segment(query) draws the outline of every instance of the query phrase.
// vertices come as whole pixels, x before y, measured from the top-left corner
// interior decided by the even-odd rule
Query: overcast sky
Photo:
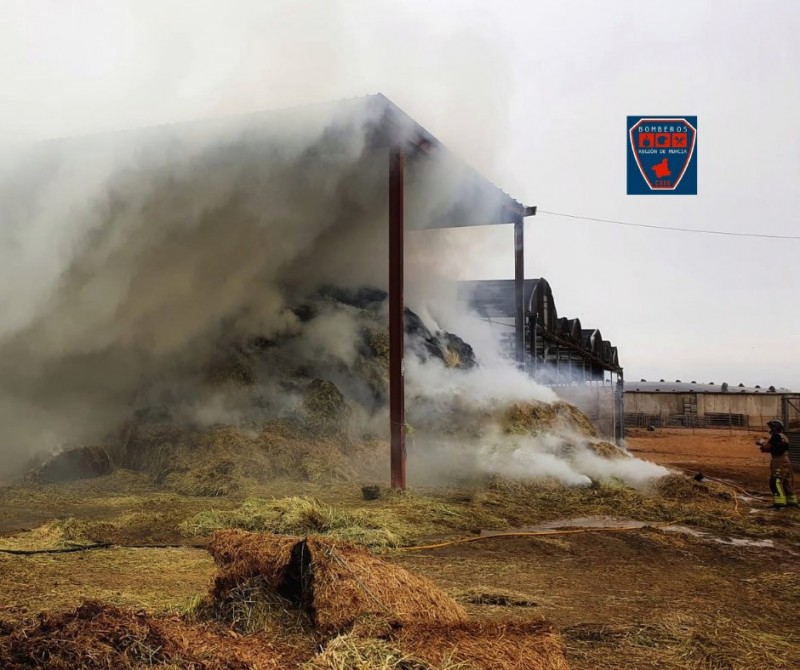
[[[0,0],[0,141],[38,139],[236,113],[382,91],[459,154],[519,200],[544,210],[648,224],[799,236],[800,186],[800,2],[789,0],[639,2],[411,0],[220,1]],[[560,315],[580,318],[618,346],[627,378],[661,378],[800,387],[800,242],[687,234],[577,221],[541,214],[526,223],[526,275],[550,280]],[[698,196],[626,196],[626,115],[696,115],[698,119]],[[462,272],[464,278],[513,277],[510,228],[468,230],[476,250]]]

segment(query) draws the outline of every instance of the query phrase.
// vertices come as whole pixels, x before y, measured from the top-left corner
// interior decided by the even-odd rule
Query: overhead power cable
[[[788,235],[780,235],[757,233],[749,233],[728,231],[688,228],[628,222],[594,217],[590,217],[550,211],[537,208],[537,214],[544,214],[580,220],[591,221],[623,226],[663,230],[691,233],[742,237],[763,238],[787,240],[800,240],[800,236]]]

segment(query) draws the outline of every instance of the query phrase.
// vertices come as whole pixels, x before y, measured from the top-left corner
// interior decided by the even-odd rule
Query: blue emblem
[[[692,195],[697,194],[697,116],[660,116],[638,117],[628,116],[627,131],[627,194],[677,194]]]

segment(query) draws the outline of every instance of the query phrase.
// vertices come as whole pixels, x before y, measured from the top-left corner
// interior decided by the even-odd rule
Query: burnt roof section
[[[384,95],[379,93],[351,99],[206,119],[47,140],[39,143],[36,148],[46,160],[47,154],[78,155],[88,149],[110,145],[127,150],[141,142],[162,143],[166,146],[178,145],[182,142],[210,138],[230,139],[234,134],[239,141],[258,141],[268,134],[281,139],[285,133],[287,145],[294,139],[291,131],[283,133],[284,127],[305,123],[309,125],[318,124],[324,135],[335,138],[342,142],[363,137],[366,149],[377,150],[400,146],[405,149],[408,199],[413,199],[414,182],[422,182],[434,165],[439,175],[448,175],[448,185],[431,186],[428,194],[435,194],[441,201],[435,212],[430,212],[423,223],[415,222],[413,201],[407,204],[408,227],[437,228],[513,223],[535,213],[535,207],[527,207],[502,190],[449,150],[432,134]]]
[[[488,180],[446,148],[439,140],[384,95],[378,94],[356,99],[376,112],[370,140],[373,147],[388,147],[394,145],[404,145],[415,155],[423,154],[432,159],[446,162],[446,169],[459,171],[460,186],[458,201],[453,203],[453,209],[445,214],[437,223],[427,227],[457,227],[475,225],[490,225],[514,222],[535,213],[535,207],[527,207]],[[484,219],[476,219],[472,216],[475,209],[485,211],[489,202],[497,210],[497,214]]]

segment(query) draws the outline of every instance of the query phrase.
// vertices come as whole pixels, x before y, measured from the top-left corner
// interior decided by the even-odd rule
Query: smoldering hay
[[[382,435],[386,430],[385,390],[387,243],[386,152],[370,145],[382,107],[349,103],[273,114],[50,142],[9,151],[0,165],[3,281],[0,296],[5,320],[0,325],[0,435],[5,475],[22,467],[31,456],[79,444],[100,443],[136,411],[164,407],[169,419],[199,426],[250,424],[272,418],[307,415],[306,391],[313,380],[327,380],[356,408],[361,432]],[[438,284],[429,260],[436,238],[425,239],[424,254],[408,256],[407,372],[409,421],[419,426],[409,456],[431,473],[447,471],[457,461],[460,474],[513,472],[580,483],[602,471],[588,456],[564,455],[556,444],[569,439],[530,434],[510,441],[492,429],[448,441],[436,418],[468,413],[490,415],[512,401],[553,402],[553,393],[468,345],[469,333],[449,334],[436,319],[453,312],[452,293]],[[411,227],[422,229],[460,198],[467,172],[448,161],[422,161],[409,157],[408,213]],[[602,474],[636,481],[659,473],[633,459],[606,467]]]

